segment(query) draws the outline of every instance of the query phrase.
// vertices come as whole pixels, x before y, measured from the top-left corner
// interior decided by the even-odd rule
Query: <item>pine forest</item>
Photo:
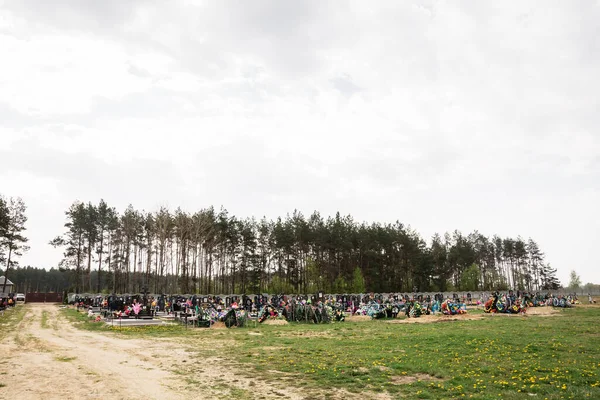
[[[337,215],[323,218],[316,210],[308,217],[297,211],[275,220],[236,217],[221,209],[208,208],[192,213],[179,209],[174,211],[164,208],[151,212],[137,210],[131,205],[121,213],[101,199],[98,204],[75,202],[65,213],[65,224],[62,233],[50,241],[53,246],[63,249],[64,257],[57,269],[36,273],[49,276],[46,289],[53,290],[67,286],[70,291],[130,293],[145,291],[156,293],[198,293],[209,294],[232,293],[292,293],[393,292],[516,289],[533,290],[556,289],[559,285],[555,270],[545,261],[543,252],[533,239],[489,237],[476,231],[466,235],[456,231],[424,240],[417,232],[401,223],[359,223],[350,216]]]

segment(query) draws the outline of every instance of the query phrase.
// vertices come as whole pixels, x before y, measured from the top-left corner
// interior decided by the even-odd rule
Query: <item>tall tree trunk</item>
[[[199,289],[198,270],[197,271],[198,265],[198,244],[196,243],[194,244],[193,257],[193,275],[194,289],[194,293],[199,293]]]
[[[86,282],[88,286],[90,293],[92,290],[91,271],[92,255],[92,243],[88,243],[88,253],[87,251],[88,262],[86,274]]]
[[[76,273],[76,293],[79,293],[80,283],[80,279],[79,281],[80,275],[82,279],[81,281],[82,287],[83,285],[83,277],[81,273],[82,245],[82,233],[79,233],[78,242],[77,258]],[[83,286],[82,289],[83,291]]]
[[[147,247],[147,257],[146,264],[145,279],[145,283],[148,288],[149,288],[149,286],[150,280],[149,280],[152,261],[152,245],[150,240],[148,240]],[[156,292],[156,288],[154,291]]]
[[[103,242],[104,237],[104,233],[102,230],[100,233],[100,239],[99,260],[98,268],[97,281],[97,293],[101,293],[101,280],[102,260],[103,250],[104,240]]]
[[[165,293],[166,293],[166,290],[164,286],[162,281],[164,270],[165,244],[163,240],[160,245],[159,256],[159,261],[158,259],[159,267],[159,275],[157,280],[160,292]]]
[[[209,258],[207,268],[208,268],[207,281],[207,289],[208,294],[212,294],[211,282],[212,274],[212,251],[210,251],[209,254]]]
[[[133,278],[131,282],[131,284],[132,292],[136,292],[135,287],[138,282],[137,281],[136,271],[137,271],[137,259],[138,251],[137,246],[138,245],[134,244],[134,257],[133,274]]]

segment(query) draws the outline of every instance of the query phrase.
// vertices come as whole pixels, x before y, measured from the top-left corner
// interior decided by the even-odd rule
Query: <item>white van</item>
[[[15,296],[15,300],[17,304],[20,303],[25,303],[25,295],[22,293],[17,293]]]

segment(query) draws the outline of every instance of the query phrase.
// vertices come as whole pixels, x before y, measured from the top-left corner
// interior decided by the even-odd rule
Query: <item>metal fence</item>
[[[28,303],[38,303],[42,302],[49,303],[63,303],[63,294],[54,292],[46,293],[40,293],[35,292],[31,293],[27,293],[24,300]]]
[[[481,300],[483,301],[488,299],[492,292],[488,291],[454,291],[452,292],[404,292],[382,293],[334,293],[328,294],[324,293],[304,294],[280,294],[258,293],[236,294],[168,294],[167,297],[176,296],[180,296],[188,298],[194,296],[201,299],[206,297],[213,298],[228,299],[231,301],[239,301],[243,298],[254,298],[258,296],[269,299],[274,297],[299,298],[317,300],[327,298],[332,298],[336,299],[352,297],[357,298],[373,297],[373,299],[387,299],[391,297],[404,298],[419,298],[424,299],[428,297],[432,299],[436,298],[454,298],[464,300],[470,299],[473,301]],[[564,289],[559,290],[547,291],[540,291],[536,293],[544,294],[549,293],[555,295],[576,295],[584,300],[588,293],[580,290],[576,291],[571,291]],[[106,297],[106,294],[88,293],[68,293],[69,301],[74,301],[75,295],[82,299],[85,298]],[[116,294],[117,297],[130,297],[140,294]],[[146,297],[152,297],[156,298],[164,294],[154,294],[148,293]],[[599,296],[600,292],[591,292],[591,296]],[[63,296],[59,294],[61,301]]]

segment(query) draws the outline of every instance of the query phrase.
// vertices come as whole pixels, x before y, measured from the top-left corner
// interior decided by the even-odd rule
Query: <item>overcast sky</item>
[[[62,255],[46,243],[63,232],[64,212],[74,200],[98,202],[102,198],[122,211],[130,202],[138,209],[156,210],[161,204],[193,211],[212,205],[223,206],[236,216],[276,217],[292,211],[351,214],[358,221],[405,222],[428,239],[436,232],[459,230],[536,239],[564,285],[572,268],[586,281],[600,283],[600,267],[597,256],[600,240],[600,1],[481,2],[477,1],[244,1],[0,0],[0,194],[22,197],[28,204],[30,252],[19,260],[24,265],[55,267]]]

